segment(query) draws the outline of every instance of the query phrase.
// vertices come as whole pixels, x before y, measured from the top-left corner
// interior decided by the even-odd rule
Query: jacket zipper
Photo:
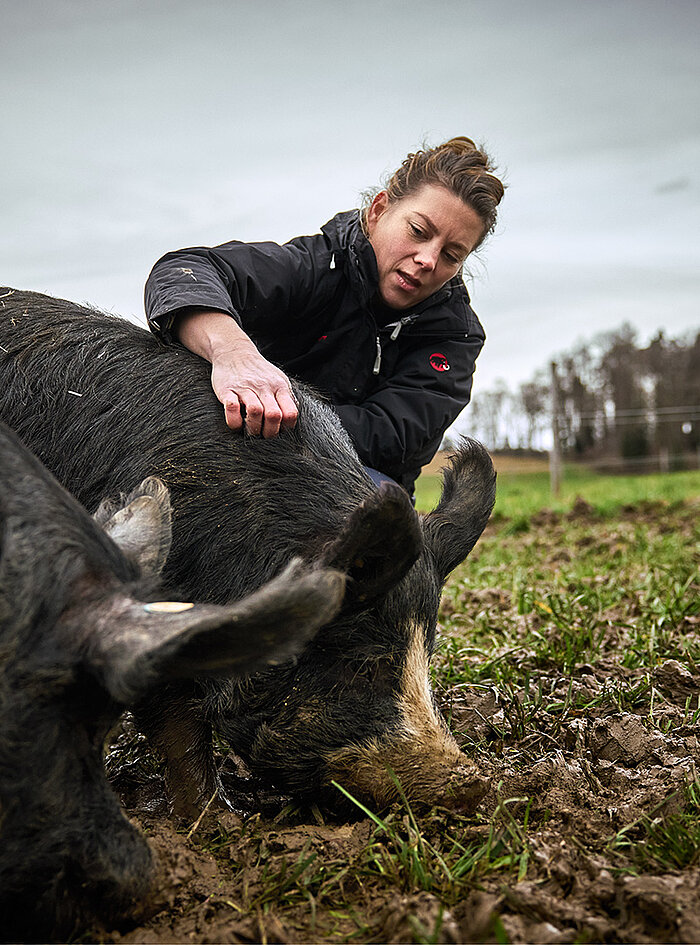
[[[382,353],[381,342],[379,333],[377,333],[375,338],[376,342],[376,354],[373,369],[373,373],[375,376],[379,374],[381,366]],[[414,318],[407,318],[405,319],[400,319],[395,325],[389,337],[389,341],[395,341],[398,337],[401,330],[404,324],[411,322]]]
[[[376,344],[376,354],[374,363],[373,368],[373,375],[378,375],[380,371],[381,365],[382,352],[379,334],[377,334],[375,338]]]
[[[423,330],[413,330],[411,333],[411,337],[431,337],[436,339],[445,338],[470,337],[469,332],[464,332],[462,333],[451,330],[437,330],[425,329]]]

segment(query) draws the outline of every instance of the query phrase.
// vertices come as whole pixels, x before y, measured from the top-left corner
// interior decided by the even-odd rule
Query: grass
[[[698,589],[698,520],[696,499],[700,494],[700,473],[668,474],[668,482],[652,483],[660,477],[636,477],[636,494],[634,477],[597,477],[589,482],[586,500],[605,494],[605,502],[579,512],[518,514],[514,519],[498,516],[469,559],[454,571],[445,590],[442,617],[445,640],[435,681],[446,688],[465,683],[521,684],[527,673],[556,670],[569,675],[577,666],[617,654],[626,669],[653,669],[666,659],[678,659],[694,667],[700,659],[695,636],[682,633],[700,613]],[[501,507],[513,507],[514,497],[509,479],[501,485]],[[650,496],[663,503],[649,523],[646,517]]]
[[[393,777],[402,799],[401,808],[383,819],[356,799],[340,785],[335,786],[375,824],[375,830],[360,867],[363,872],[380,877],[383,881],[404,891],[421,890],[438,894],[445,904],[454,904],[482,877],[490,873],[506,871],[519,881],[526,875],[530,854],[527,831],[531,802],[529,798],[504,798],[499,794],[496,809],[484,825],[483,836],[476,840],[465,840],[465,827],[454,829],[459,821],[453,821],[452,830],[445,834],[443,821],[438,814],[431,825],[426,819],[421,823],[409,804],[398,781]],[[511,811],[511,805],[526,804],[521,823]],[[427,832],[438,832],[438,842],[431,843],[426,837]]]
[[[687,785],[680,795],[666,799],[654,809],[618,832],[611,838],[608,848],[611,853],[621,863],[622,871],[636,874],[649,870],[660,872],[685,869],[700,863],[700,783],[696,780]]]
[[[662,501],[673,503],[692,495],[700,498],[700,471],[681,472],[632,476],[615,476],[598,474],[587,468],[574,465],[565,465],[559,498],[555,500],[551,494],[549,475],[545,472],[531,473],[502,473],[498,475],[496,504],[494,514],[496,518],[505,517],[525,521],[545,507],[560,512],[569,511],[578,495],[589,503],[599,514],[610,515],[626,504]],[[441,487],[441,475],[425,474],[418,478],[416,486],[416,507],[421,511],[428,511],[439,502]]]

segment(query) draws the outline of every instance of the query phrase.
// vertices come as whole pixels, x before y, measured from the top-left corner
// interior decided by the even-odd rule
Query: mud
[[[516,670],[509,684],[459,683],[438,690],[438,699],[456,737],[493,785],[477,815],[466,818],[438,809],[419,813],[396,807],[380,823],[359,813],[355,822],[337,822],[317,808],[299,809],[289,799],[254,781],[237,758],[221,755],[222,777],[241,809],[231,814],[207,814],[196,824],[181,825],[168,816],[159,765],[126,721],[107,764],[129,813],[147,833],[161,868],[148,920],[129,930],[93,929],[80,940],[128,943],[476,942],[551,943],[598,942],[700,942],[700,792],[692,793],[700,761],[700,671],[691,657],[630,668],[626,654],[639,602],[637,591],[625,592],[606,616],[608,631],[594,658],[575,662],[566,673],[526,642],[515,652],[494,642],[488,659],[510,659]],[[661,504],[624,511],[614,522],[604,521],[582,501],[565,517],[542,514],[518,540],[524,555],[535,548],[541,568],[557,569],[561,554],[618,554],[643,527],[647,536],[673,529],[696,541],[697,505],[670,510]],[[443,637],[465,633],[473,622],[487,618],[532,630],[547,626],[536,607],[523,615],[512,585],[472,591],[449,586],[443,605]],[[686,654],[700,654],[697,606],[684,609],[673,632],[683,635]],[[462,853],[487,847],[490,854],[468,870]],[[485,657],[466,654],[463,665]],[[500,541],[495,527],[485,541]]]

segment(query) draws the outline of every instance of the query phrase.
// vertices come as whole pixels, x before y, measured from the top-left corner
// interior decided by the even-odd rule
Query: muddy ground
[[[109,767],[131,816],[142,826],[159,858],[165,881],[151,919],[128,931],[94,929],[80,941],[137,943],[274,942],[700,942],[700,791],[693,787],[700,755],[698,642],[697,582],[686,585],[690,606],[680,607],[674,632],[683,638],[685,659],[650,658],[646,667],[630,659],[630,637],[640,603],[637,589],[622,590],[618,603],[605,614],[606,637],[584,659],[574,660],[568,671],[534,656],[529,640],[546,631],[545,606],[528,610],[502,576],[513,564],[493,569],[494,584],[471,589],[461,570],[447,587],[441,620],[443,643],[437,662],[438,699],[459,742],[492,777],[492,789],[478,814],[465,818],[437,809],[421,813],[397,807],[378,822],[358,811],[358,820],[339,822],[317,809],[302,809],[250,782],[233,758],[222,759],[229,788],[236,794],[243,812],[204,817],[195,825],[176,824],[167,814],[158,766],[141,755],[143,747],[128,725]],[[522,535],[508,534],[508,521],[491,525],[479,548],[506,541],[526,555],[535,550],[540,566],[553,572],[594,543],[609,557],[628,542],[649,541],[669,530],[697,543],[698,505],[652,506],[623,510],[616,522],[601,522],[583,502],[568,517],[545,513]],[[511,674],[462,683],[455,674],[454,645],[447,670],[451,640],[468,638],[468,626],[487,620],[523,634],[521,650],[509,644],[488,658],[511,660]],[[465,664],[484,657],[463,655]]]

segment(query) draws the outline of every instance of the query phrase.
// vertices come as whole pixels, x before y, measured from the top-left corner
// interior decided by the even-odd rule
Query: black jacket
[[[171,328],[176,311],[192,305],[229,312],[252,338],[264,356],[289,374],[326,393],[351,437],[363,462],[398,480],[410,493],[421,467],[435,455],[445,430],[469,401],[475,361],[484,342],[483,328],[470,306],[468,294],[460,275],[411,310],[395,311],[377,303],[378,270],[373,248],[363,233],[357,210],[338,214],[315,235],[298,237],[285,244],[230,242],[217,247],[185,249],[168,254],[156,263],[146,284],[145,303],[150,328],[165,341],[172,341]]]

